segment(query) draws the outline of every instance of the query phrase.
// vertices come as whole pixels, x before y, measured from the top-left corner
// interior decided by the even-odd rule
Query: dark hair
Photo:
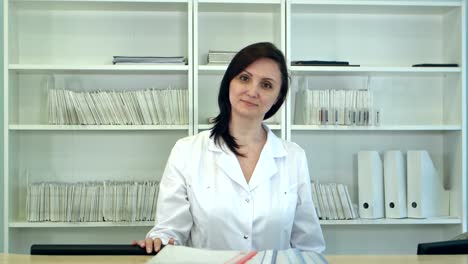
[[[231,105],[229,95],[230,82],[234,78],[251,64],[257,60],[263,58],[267,58],[271,59],[277,63],[281,74],[281,88],[276,102],[265,115],[263,119],[267,119],[274,115],[279,109],[285,100],[289,86],[289,78],[285,59],[283,53],[271,43],[267,42],[260,42],[248,46],[239,51],[233,58],[228,67],[221,82],[218,98],[218,103],[220,111],[219,115],[215,117],[213,121],[214,125],[211,129],[211,133],[210,137],[214,137],[214,140],[217,145],[221,145],[221,138],[230,150],[237,155],[244,156],[238,152],[239,145],[237,143],[235,138],[229,133],[229,125],[231,113]]]

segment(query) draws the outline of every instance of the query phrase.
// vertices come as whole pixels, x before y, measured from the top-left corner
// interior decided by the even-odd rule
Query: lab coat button
[[[245,234],[243,238],[245,239],[248,239],[248,236],[246,235]]]
[[[251,199],[247,198],[244,200],[248,203],[251,201],[249,200]]]

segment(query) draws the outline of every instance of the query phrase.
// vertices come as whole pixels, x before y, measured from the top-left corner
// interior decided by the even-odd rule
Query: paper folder
[[[400,151],[394,150],[396,151],[388,151],[384,153],[384,173],[385,207],[385,216],[388,218],[403,218],[407,217],[407,190],[406,183],[407,185],[406,172],[406,162],[403,153]]]
[[[415,218],[424,218],[449,215],[449,192],[444,189],[443,184],[443,179],[434,166],[432,161],[427,151],[418,151],[414,150],[407,153],[407,195],[408,217]]]
[[[375,219],[384,217],[384,192],[383,175],[382,162],[378,152],[376,151],[360,151],[358,154],[358,180],[359,212],[361,218]]]

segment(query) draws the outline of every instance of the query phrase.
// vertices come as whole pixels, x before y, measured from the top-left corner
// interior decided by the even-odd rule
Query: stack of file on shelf
[[[441,217],[449,216],[450,195],[449,191],[444,189],[443,177],[439,174],[432,161],[428,152],[424,150],[408,150],[406,158],[401,150],[392,150],[384,152],[384,158],[383,163],[379,151],[371,151],[367,150],[358,152],[358,169],[359,213],[361,218],[375,219],[382,218],[418,218]]]
[[[210,50],[208,54],[207,61],[208,64],[229,64],[237,52],[231,51],[214,51]]]
[[[69,183],[47,182],[34,183],[29,185],[27,191],[27,197],[26,212],[28,221],[37,222],[49,221],[58,222],[89,222],[112,221],[150,221],[154,220],[157,199],[159,188],[159,182],[155,181],[137,182],[114,182],[106,181],[104,182],[87,182]]]
[[[159,57],[149,56],[113,56],[113,64],[181,64],[185,65],[186,63],[186,59],[182,56],[165,57],[157,56]]]
[[[355,209],[350,197],[347,186],[343,184],[337,184],[333,183],[327,184],[320,184],[312,182],[311,186],[312,188],[312,196],[315,206],[318,218],[324,220],[339,220],[354,219],[358,218],[357,210]]]
[[[245,251],[215,250],[193,248],[182,246],[177,246],[167,245],[155,256],[146,263],[149,264],[190,263],[217,264],[221,263],[230,264],[245,264],[254,263],[261,264],[265,263],[287,264],[291,263],[316,264],[323,264],[328,263],[322,254],[311,251],[301,251],[295,248],[291,248],[282,250]]]
[[[364,126],[373,125],[378,125],[380,122],[380,113],[373,110],[373,97],[369,90],[312,90],[306,89],[298,92],[296,96],[295,121],[297,124],[316,125],[360,125]]]
[[[299,60],[295,61],[291,61],[291,65],[294,66],[353,66],[355,67],[360,65],[351,64],[347,61],[333,61],[315,60]]]
[[[70,125],[76,124],[87,125],[179,125],[188,124],[188,91],[185,89],[151,89],[136,91],[108,91],[86,92],[76,92],[68,90],[58,89],[50,89],[48,92],[49,124]]]

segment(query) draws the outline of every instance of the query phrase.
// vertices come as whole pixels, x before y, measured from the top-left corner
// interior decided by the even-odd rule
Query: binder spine
[[[360,151],[358,154],[358,176],[359,198],[359,213],[361,218],[376,219],[384,217],[384,196],[383,173],[382,162],[378,152],[376,151]]]
[[[403,153],[400,151],[387,151],[384,155],[384,178],[385,200],[385,216],[388,218],[403,218],[407,217],[407,193],[406,164]]]
[[[407,178],[408,213],[408,217],[415,218],[422,218],[448,216],[449,214],[449,191],[445,190],[443,186],[443,179],[436,169],[427,151],[418,151],[414,150],[407,153],[407,172],[408,180]]]

